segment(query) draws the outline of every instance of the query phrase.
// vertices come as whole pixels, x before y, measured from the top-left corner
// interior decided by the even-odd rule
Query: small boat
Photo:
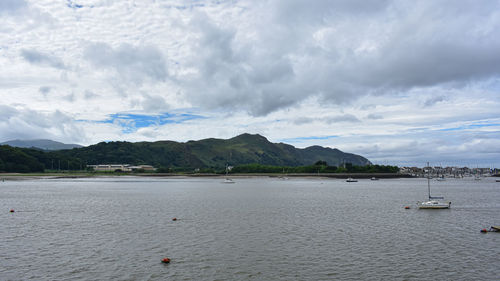
[[[357,180],[350,177],[348,178],[347,178],[346,182],[357,182]]]
[[[497,178],[496,182],[500,182],[499,178],[498,180]]]
[[[443,176],[438,177],[436,180],[439,181],[446,181],[446,178]]]
[[[228,177],[229,166],[226,163],[226,177],[224,181],[222,182],[225,183],[229,184],[236,183],[233,180]]]
[[[372,177],[371,180],[380,180],[378,178],[374,177]]]
[[[417,202],[417,205],[419,209],[449,209],[451,205],[451,202],[444,202],[436,200],[437,199],[445,199],[442,197],[431,197],[430,196],[429,201],[421,202]]]
[[[447,202],[443,201],[444,197],[436,197],[431,196],[430,185],[430,178],[428,175],[427,179],[428,185],[428,199],[430,200],[423,202],[417,202],[417,205],[419,209],[449,209],[451,205],[451,202]],[[427,167],[429,167],[429,163],[427,163]]]
[[[222,182],[225,183],[229,183],[227,184],[235,183],[232,179],[228,178],[227,178]]]
[[[500,232],[500,226],[491,226],[489,231],[492,232]]]

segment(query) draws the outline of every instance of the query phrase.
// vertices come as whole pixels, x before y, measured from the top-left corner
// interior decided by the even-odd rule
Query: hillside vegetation
[[[363,166],[371,164],[369,160],[361,156],[334,149],[317,146],[300,149],[284,143],[271,143],[264,137],[259,135],[243,134],[227,140],[213,138],[182,143],[171,141],[143,142],[132,143],[128,142],[103,142],[86,147],[55,151],[44,151],[35,149],[19,148],[13,148],[9,146],[0,146],[0,171],[14,172],[21,171],[38,171],[46,169],[79,170],[90,164],[130,164],[134,165],[147,164],[152,165],[163,170],[214,169],[223,168],[227,165],[234,166],[252,164],[294,167],[312,165],[320,160],[324,161],[333,166],[340,166],[347,163],[357,166]]]

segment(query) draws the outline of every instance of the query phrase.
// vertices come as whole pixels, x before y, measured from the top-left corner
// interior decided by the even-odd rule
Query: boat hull
[[[451,202],[441,202],[433,201],[429,201],[427,202],[418,202],[417,205],[419,209],[449,209],[451,205]]]
[[[419,209],[448,209],[451,207],[447,205],[448,206],[418,206]]]

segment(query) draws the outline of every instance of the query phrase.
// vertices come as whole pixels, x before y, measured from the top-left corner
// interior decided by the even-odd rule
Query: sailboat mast
[[[431,200],[430,185],[430,169],[429,162],[427,162],[427,167],[428,171],[427,173],[428,189],[428,194],[429,200]]]

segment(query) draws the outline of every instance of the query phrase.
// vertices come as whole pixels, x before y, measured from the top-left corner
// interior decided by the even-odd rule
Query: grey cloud
[[[285,80],[292,77],[294,75],[292,66],[289,60],[282,58],[275,61],[264,61],[258,64],[254,64],[251,72],[249,73],[250,75],[251,82],[259,84],[271,83],[275,81],[281,80]]]
[[[4,105],[0,105],[0,122],[7,122],[11,117],[17,113],[17,110],[13,107]]]
[[[84,98],[88,100],[88,99],[92,99],[100,96],[98,95],[93,92],[89,90],[85,90],[84,93]]]
[[[292,25],[295,23],[304,23],[308,24],[317,22],[322,23],[332,17],[353,16],[366,16],[366,15],[380,12],[387,8],[390,1],[386,0],[316,0],[312,3],[306,0],[280,0],[273,2],[276,19]]]
[[[294,124],[299,125],[308,124],[314,122],[315,120],[314,118],[304,117],[300,117],[293,120],[293,122]]]
[[[254,50],[243,41],[238,40],[234,29],[216,25],[205,14],[196,14],[190,25],[194,32],[200,34],[200,39],[194,43],[196,55],[189,62],[189,66],[197,68],[200,72],[180,77],[179,80],[189,100],[194,104],[211,108],[243,109],[253,115],[265,115],[279,108],[293,105],[299,98],[301,87],[294,80],[295,74],[290,59],[280,55],[274,48]]]
[[[500,23],[498,18],[491,13],[499,8],[499,4],[488,1],[470,2],[460,2],[460,6],[453,1],[434,2],[430,1],[423,1],[414,6],[392,4],[404,12],[396,23],[380,26],[394,29],[391,33],[378,30],[386,39],[377,42],[378,47],[375,52],[365,56],[351,57],[353,64],[347,70],[351,72],[357,70],[356,77],[351,76],[352,82],[357,82],[371,90],[382,89],[408,89],[412,87],[427,87],[457,81],[470,81],[492,77],[500,74],[500,56],[497,50],[500,48],[500,32],[498,28],[490,28]]]
[[[22,0],[1,0],[0,3],[0,15],[5,14],[15,13],[18,12],[27,7],[26,1]]]
[[[349,114],[343,114],[345,115],[341,115],[332,117],[325,118],[325,121],[328,123],[332,123],[345,122],[354,123],[361,122],[358,118],[353,115]]]
[[[500,143],[498,140],[500,135],[498,132],[482,132],[478,131],[470,132],[456,132],[452,135],[443,132],[427,130],[419,133],[402,134],[396,138],[393,136],[363,136],[367,145],[363,145],[357,152],[373,161],[380,163],[386,161],[388,161],[393,164],[405,166],[421,166],[428,161],[441,165],[456,165],[460,163],[465,166],[470,166],[477,163],[478,159],[483,163],[496,163],[500,153],[498,148]],[[350,140],[354,143],[358,140]]]
[[[381,115],[379,114],[375,114],[374,113],[367,115],[367,117],[365,118],[375,120],[383,119],[385,118]]]
[[[446,100],[446,97],[444,96],[436,96],[431,98],[430,98],[424,101],[423,105],[427,107],[435,105],[437,103],[442,102]]]
[[[165,112],[169,107],[165,101],[165,99],[160,96],[156,96],[144,95],[142,100],[141,105],[145,111],[150,112]]]
[[[345,122],[346,123],[356,123],[361,122],[360,120],[353,115],[349,114],[343,114],[345,115],[340,115],[331,117],[321,118],[300,117],[293,120],[293,124],[299,125],[308,124],[317,121],[322,121],[328,123],[328,124]]]
[[[51,90],[51,87],[47,86],[43,86],[39,88],[39,92],[43,94],[43,95],[47,95]]]
[[[26,60],[32,64],[43,66],[48,66],[60,69],[64,69],[66,67],[65,66],[62,60],[58,57],[42,53],[35,50],[28,50],[25,49],[21,50],[21,56]]]
[[[129,44],[123,44],[116,48],[113,48],[107,44],[103,43],[94,43],[87,46],[84,51],[84,57],[96,67],[115,70],[125,82],[129,81],[138,84],[142,84],[144,79],[148,78],[154,81],[165,81],[168,74],[165,59],[160,50],[152,46],[133,46]]]
[[[246,11],[254,21],[250,30],[233,25],[218,24],[202,13],[196,14],[191,21],[191,31],[200,36],[193,36],[193,55],[188,62],[188,66],[198,69],[197,73],[178,77],[189,101],[198,106],[213,108],[230,108],[246,111],[253,115],[265,115],[274,111],[292,106],[311,96],[319,97],[324,102],[347,103],[367,94],[404,93],[416,88],[443,87],[456,88],[500,76],[500,28],[500,19],[494,13],[500,9],[499,2],[485,1],[473,2],[437,1],[419,1],[415,3],[396,1],[293,1],[260,2]],[[249,32],[253,32],[251,37],[245,36]]]
[[[70,93],[62,97],[65,100],[71,103],[75,101],[76,97],[75,98],[75,93],[73,92]]]

